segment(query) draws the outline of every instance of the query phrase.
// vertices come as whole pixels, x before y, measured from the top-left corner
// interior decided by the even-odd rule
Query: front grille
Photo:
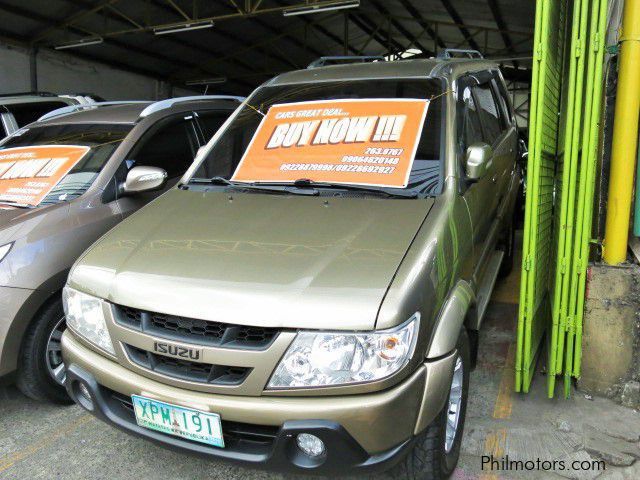
[[[137,365],[159,374],[183,380],[214,385],[239,385],[244,381],[250,372],[252,368],[244,367],[216,365],[178,359],[157,354],[129,345],[125,345],[126,352],[130,360]]]
[[[157,337],[184,342],[210,346],[221,346],[244,349],[263,349],[269,347],[281,330],[274,328],[237,325],[187,318],[159,313],[148,312],[124,306],[115,306],[115,318],[117,323]]]
[[[240,449],[254,453],[258,453],[262,451],[268,451],[273,444],[278,434],[279,427],[258,425],[227,421],[222,418],[221,422],[225,448]],[[127,396],[114,391],[107,391],[111,393],[111,398],[119,404],[127,414],[130,422],[135,423],[135,414],[131,398]]]

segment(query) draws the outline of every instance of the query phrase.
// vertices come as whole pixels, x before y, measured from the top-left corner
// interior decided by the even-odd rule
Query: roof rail
[[[363,63],[379,61],[385,61],[385,57],[381,56],[324,56],[315,60],[308,65],[306,69],[311,69],[325,66],[331,62],[334,62],[334,64],[347,63]]]
[[[178,103],[203,100],[227,100],[236,101],[241,104],[245,98],[240,96],[220,95],[201,95],[199,96],[193,96],[177,97],[159,101],[153,103],[148,106],[140,113],[140,117],[143,118],[162,110],[169,108]]]
[[[482,59],[485,57],[478,50],[466,49],[458,49],[448,48],[443,50],[439,53],[437,58],[444,59],[461,58],[478,59]]]
[[[135,101],[113,101],[111,102],[99,102],[79,104],[71,105],[53,110],[40,117],[38,121],[48,120],[48,119],[73,113],[83,110],[87,110],[104,106],[128,104],[146,103],[147,102]]]

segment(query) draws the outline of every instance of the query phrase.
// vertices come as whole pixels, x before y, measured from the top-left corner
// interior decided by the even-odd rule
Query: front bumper
[[[133,372],[85,347],[68,330],[63,337],[63,352],[67,369],[67,389],[74,400],[83,406],[78,392],[79,382],[85,383],[93,399],[92,413],[101,419],[128,432],[183,451],[225,460],[234,460],[261,468],[292,472],[322,474],[381,471],[390,468],[410,449],[416,434],[426,427],[444,406],[453,365],[454,355],[423,365],[405,381],[391,389],[371,394],[330,397],[254,397],[210,394],[172,387]],[[217,448],[146,429],[137,425],[130,405],[132,393],[169,403],[221,414],[226,448]],[[321,437],[327,447],[327,455],[315,460],[302,454],[296,447],[295,435],[304,432]]]

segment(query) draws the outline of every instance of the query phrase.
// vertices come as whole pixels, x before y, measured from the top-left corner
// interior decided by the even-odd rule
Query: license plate
[[[140,426],[172,435],[212,445],[218,447],[224,447],[220,416],[218,414],[205,412],[166,403],[132,394],[132,398],[137,424]]]

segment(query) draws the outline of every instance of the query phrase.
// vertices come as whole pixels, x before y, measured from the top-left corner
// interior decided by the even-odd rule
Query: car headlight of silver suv
[[[414,353],[417,337],[420,318],[420,314],[416,313],[402,325],[391,330],[351,333],[311,331],[299,332],[277,367],[268,384],[268,389],[289,388],[301,388],[335,386],[376,381],[390,376],[406,366]]]
[[[106,326],[105,318],[103,312],[103,301],[100,299],[76,290],[66,285],[63,291],[63,304],[66,317],[67,326],[75,332],[99,348],[112,355],[116,354]]]

